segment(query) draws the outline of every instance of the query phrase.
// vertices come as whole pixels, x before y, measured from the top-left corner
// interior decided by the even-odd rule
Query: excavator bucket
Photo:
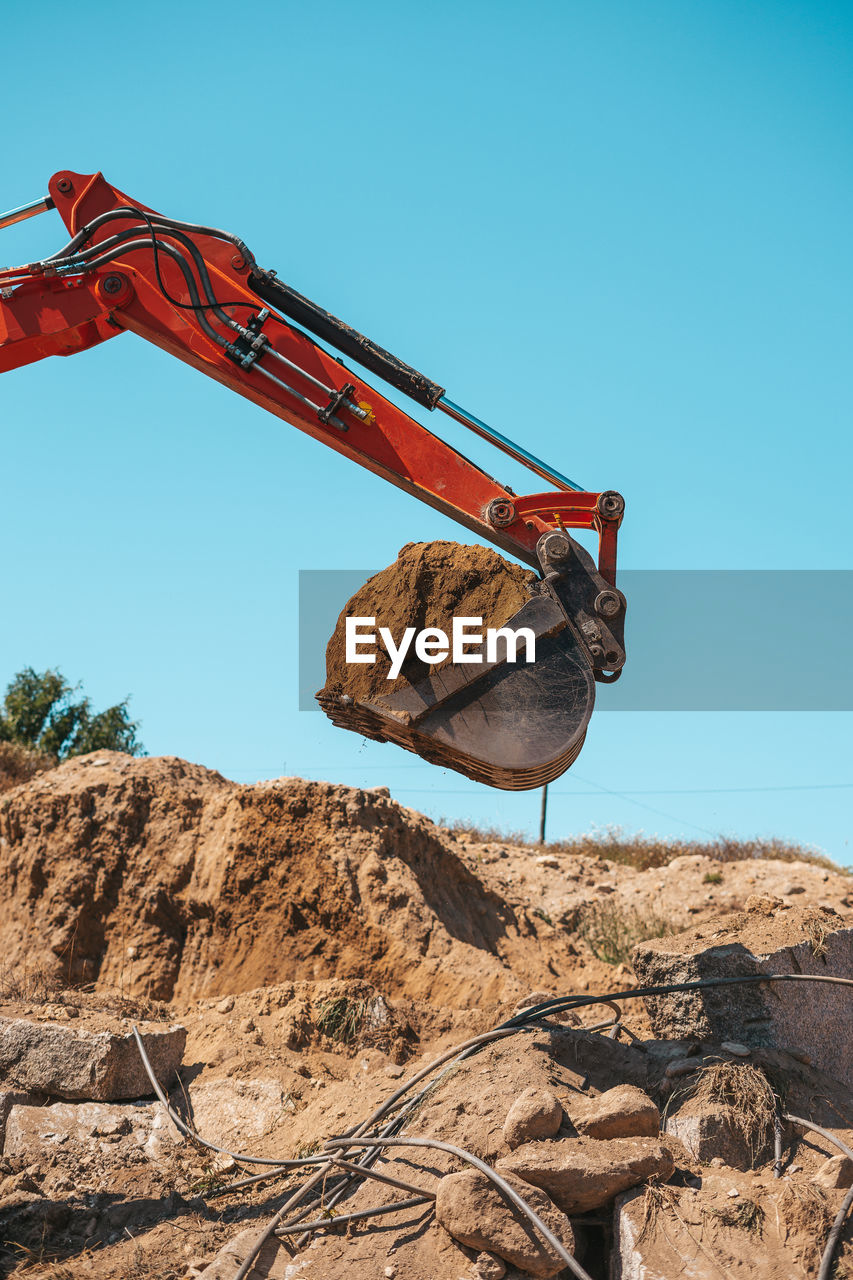
[[[600,576],[587,552],[563,531],[542,536],[536,549],[543,572],[537,592],[503,627],[508,630],[530,629],[535,639],[535,662],[521,661],[524,651],[499,634],[491,661],[486,657],[486,645],[471,650],[481,661],[445,664],[419,682],[366,702],[325,689],[316,696],[323,710],[336,725],[375,740],[394,742],[438,766],[449,767],[472,779],[506,791],[538,788],[565,773],[580,753],[593,708],[596,679],[609,682],[617,678],[624,662],[625,598]]]

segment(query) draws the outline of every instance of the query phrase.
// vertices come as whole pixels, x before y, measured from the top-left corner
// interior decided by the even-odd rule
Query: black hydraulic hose
[[[306,1223],[299,1221],[282,1224],[276,1228],[276,1235],[294,1234],[299,1231],[312,1232],[317,1230],[326,1229],[375,1216],[386,1215],[433,1203],[434,1197],[419,1195],[402,1200],[368,1208],[329,1216]]]
[[[834,1254],[848,1215],[853,1204],[853,1186],[851,1186],[846,1195],[831,1228],[823,1253],[817,1280],[830,1280],[832,1274]]]
[[[79,230],[64,248],[45,261],[52,261],[74,253],[78,246],[86,242],[93,232],[108,221],[129,216],[135,216],[145,221],[170,227],[195,234],[204,235],[223,240],[234,245],[251,269],[257,264],[254,256],[241,239],[233,234],[214,228],[183,222],[158,214],[146,212],[135,206],[121,206],[99,215]]]
[[[444,394],[444,388],[439,386],[371,340],[278,279],[274,272],[253,270],[248,277],[248,284],[262,300],[290,319],[372,372],[426,408],[433,409]]]
[[[120,255],[109,253],[100,258],[96,257],[87,263],[87,268],[92,269],[106,265],[115,260],[116,256],[123,256],[127,253],[146,249],[150,251],[153,243],[158,251],[164,253],[176,262],[183,275],[190,297],[200,305],[193,308],[199,324],[218,345],[225,347],[231,345],[223,335],[217,333],[204,314],[195,280],[192,274],[188,263],[182,254],[173,246],[161,241],[144,239],[142,240],[131,240],[122,244]],[[161,290],[171,302],[160,278],[159,268],[155,263],[158,280]]]

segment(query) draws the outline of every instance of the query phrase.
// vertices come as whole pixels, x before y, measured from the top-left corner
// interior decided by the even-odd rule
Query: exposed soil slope
[[[455,850],[452,838],[424,818],[389,799],[388,794],[289,779],[251,786],[237,786],[211,771],[171,758],[135,760],[114,752],[75,759],[5,795],[0,803],[0,877],[4,886],[0,915],[6,965],[41,965],[70,982],[98,982],[134,995],[168,998],[241,991],[287,980],[346,976],[367,977],[390,995],[425,996],[439,1003],[471,1006],[513,995],[571,966],[569,945],[551,947],[547,961],[536,938],[540,922],[522,910],[518,915],[480,881]]]

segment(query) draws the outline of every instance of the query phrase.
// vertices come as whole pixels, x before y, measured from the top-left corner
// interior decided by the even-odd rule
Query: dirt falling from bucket
[[[378,628],[387,627],[398,645],[407,626],[422,629],[435,626],[450,635],[453,617],[483,618],[483,627],[502,627],[530,599],[530,588],[537,580],[534,573],[508,561],[489,547],[439,541],[409,544],[402,548],[395,562],[369,579],[350,599],[340,615],[326,651],[326,692],[348,693],[355,701],[369,701],[422,679],[442,663],[430,668],[416,657],[413,644],[395,681],[387,678],[391,663],[384,648],[378,640]],[[376,618],[376,662],[372,664],[347,664],[345,653],[345,619],[356,616]],[[373,652],[372,647],[364,646],[361,652]]]

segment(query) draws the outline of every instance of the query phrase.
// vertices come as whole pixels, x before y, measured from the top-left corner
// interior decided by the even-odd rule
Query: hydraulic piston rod
[[[21,206],[0,215],[0,229],[16,224],[54,208],[54,201],[48,196]]]

